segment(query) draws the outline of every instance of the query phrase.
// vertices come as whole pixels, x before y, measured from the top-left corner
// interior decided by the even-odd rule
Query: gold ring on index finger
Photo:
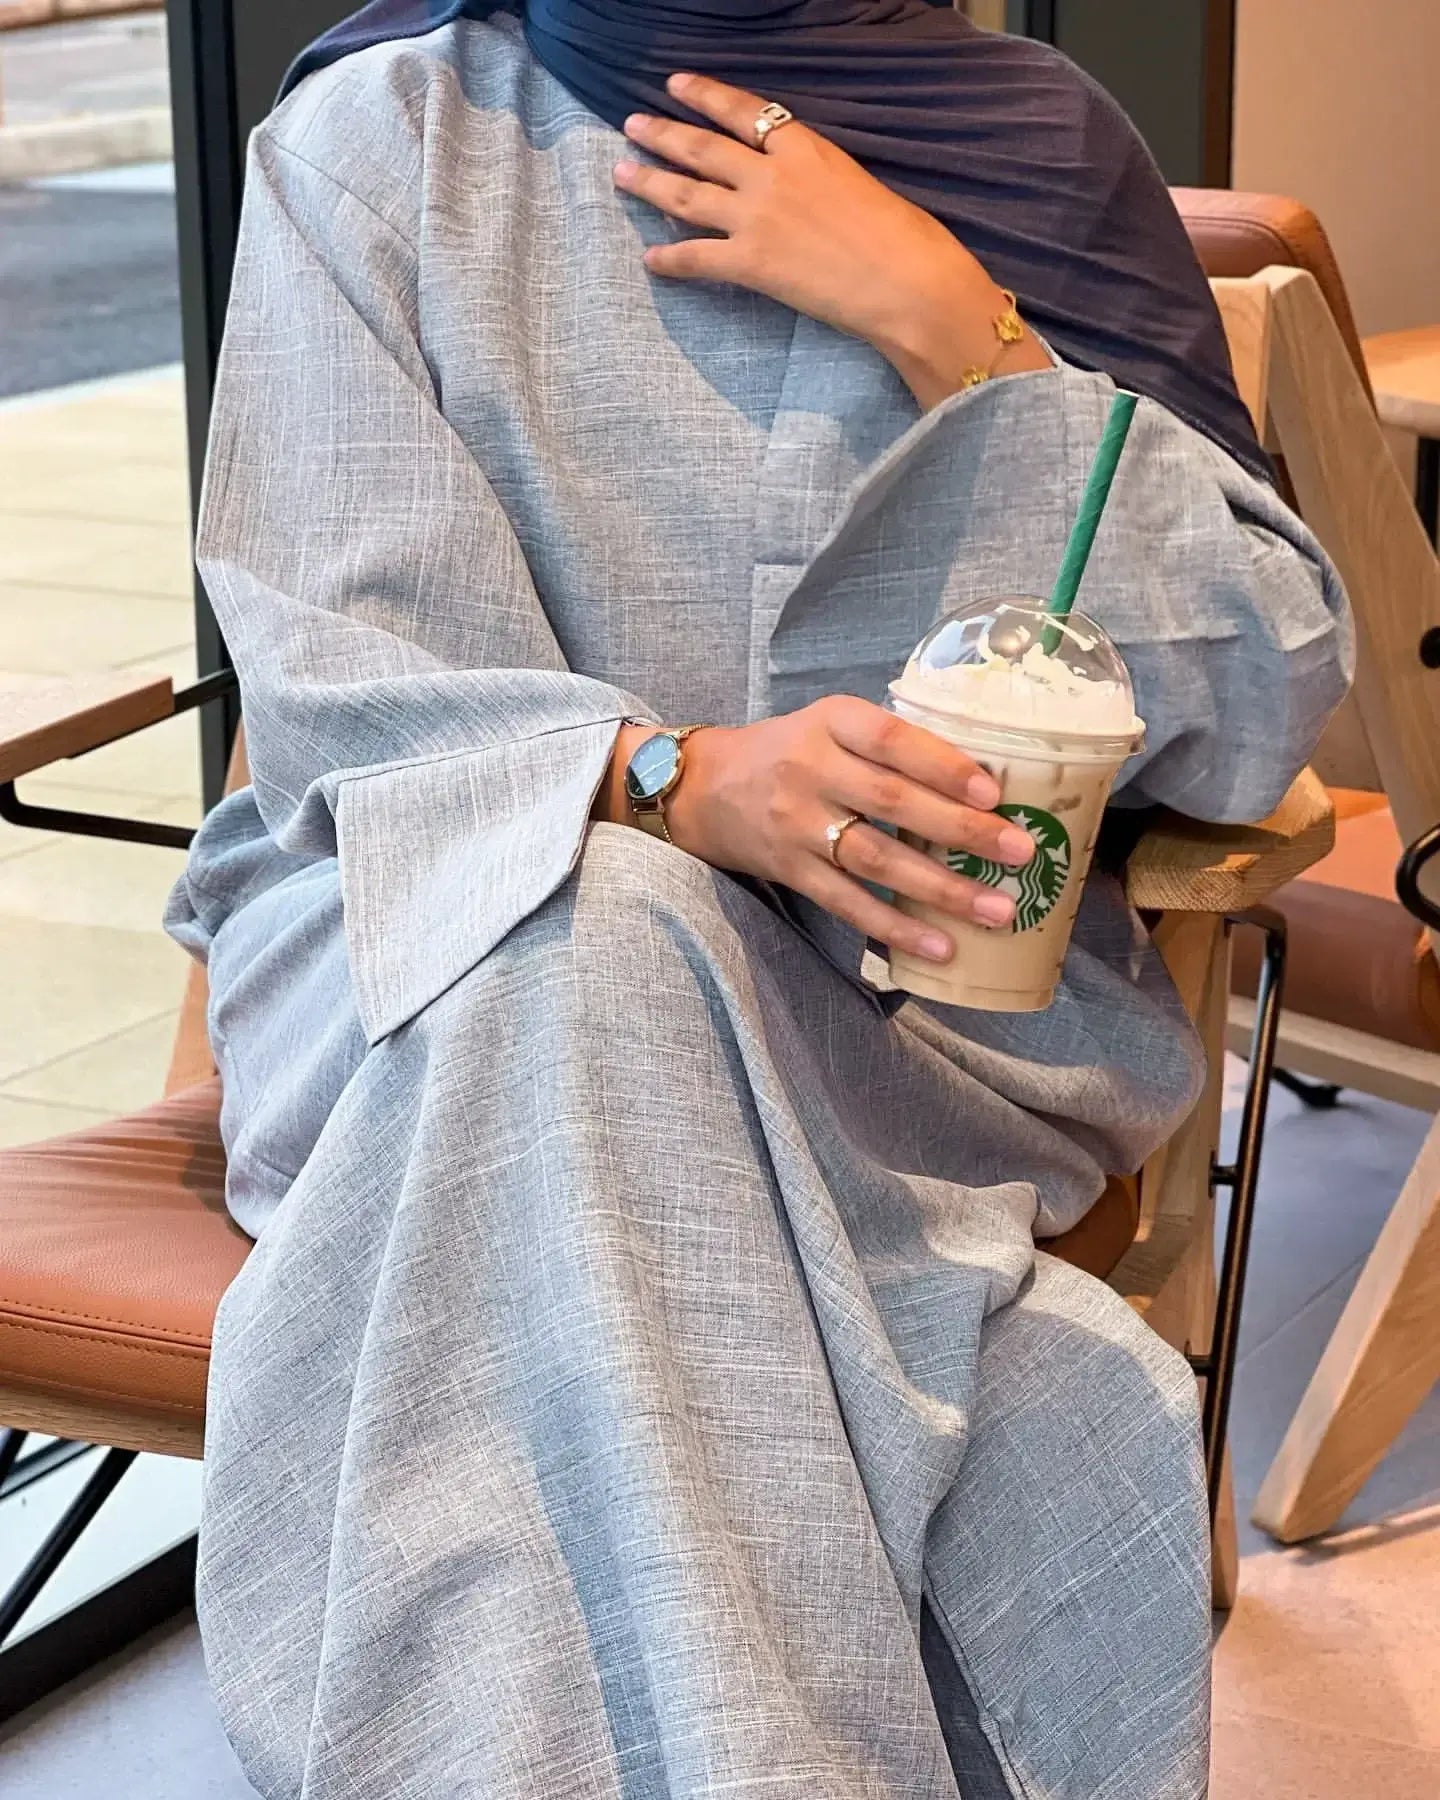
[[[845,834],[852,826],[863,821],[864,815],[858,812],[850,812],[843,818],[827,826],[825,832],[829,859],[834,867],[840,869],[839,852]]]
[[[794,121],[794,115],[788,108],[773,102],[765,104],[755,121],[753,127],[757,148],[763,151],[767,148],[768,139],[772,132]]]

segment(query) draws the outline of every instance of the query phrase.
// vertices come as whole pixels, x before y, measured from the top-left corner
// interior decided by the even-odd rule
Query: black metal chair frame
[[[18,1576],[0,1596],[0,1651],[4,1648],[39,1595],[135,1460],[135,1451],[107,1447],[104,1457]],[[32,805],[20,799],[13,781],[0,784],[0,818],[25,828],[171,848],[188,849],[195,832],[189,828],[129,818]],[[66,1440],[50,1441],[26,1453],[24,1447],[32,1433],[0,1425],[0,1502],[85,1455],[98,1446]],[[175,695],[173,713],[178,714],[225,700],[239,691],[235,672],[228,668],[204,677]],[[148,724],[105,741],[107,745],[149,728]]]

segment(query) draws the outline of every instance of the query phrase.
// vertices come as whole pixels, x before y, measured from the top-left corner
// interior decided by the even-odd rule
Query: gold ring
[[[845,833],[853,826],[863,820],[864,815],[857,812],[851,812],[842,819],[827,826],[825,833],[827,842],[829,859],[834,867],[841,868],[839,861],[839,851]]]
[[[769,134],[794,120],[794,115],[789,109],[777,103],[767,103],[756,119],[753,127],[758,150],[766,150]]]

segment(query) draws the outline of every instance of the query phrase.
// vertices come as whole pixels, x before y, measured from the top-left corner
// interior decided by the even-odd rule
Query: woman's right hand
[[[878,898],[861,883],[873,883],[948,914],[995,928],[1009,926],[1015,908],[1007,895],[959,875],[866,821],[879,820],[940,844],[1012,866],[1023,865],[1036,851],[1030,835],[994,814],[999,786],[969,756],[936,735],[856,696],[828,696],[799,711],[735,728],[707,727],[685,740],[683,776],[664,806],[672,842],[713,866],[785,884],[881,942],[943,964],[953,955],[953,940]],[[852,812],[865,816],[842,836],[836,867],[830,860],[826,828]]]

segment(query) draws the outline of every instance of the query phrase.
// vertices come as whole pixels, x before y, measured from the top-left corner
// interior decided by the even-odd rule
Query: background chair
[[[1310,1104],[1331,1104],[1347,1086],[1432,1111],[1440,1104],[1440,975],[1434,939],[1396,899],[1395,872],[1403,850],[1440,818],[1440,567],[1381,432],[1344,285],[1318,220],[1292,200],[1180,190],[1175,196],[1216,285],[1249,401],[1283,467],[1298,507],[1337,563],[1355,606],[1358,636],[1357,688],[1315,757],[1336,809],[1335,851],[1274,897],[1289,926],[1289,973],[1278,1055],[1288,1081]],[[1432,1127],[1257,1497],[1254,1520],[1284,1542],[1306,1538],[1333,1525],[1440,1374],[1440,1127]],[[1252,1026],[1257,960],[1243,941],[1238,947],[1230,1043],[1242,1049]]]

